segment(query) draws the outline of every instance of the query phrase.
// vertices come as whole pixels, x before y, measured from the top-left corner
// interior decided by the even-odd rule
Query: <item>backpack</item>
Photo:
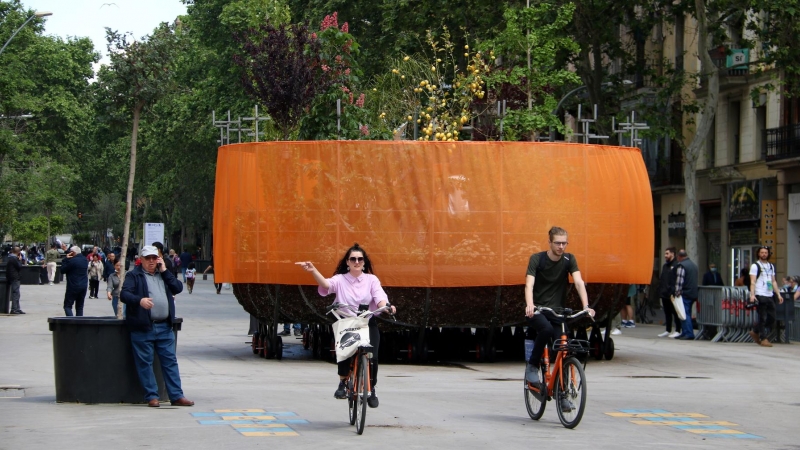
[[[178,256],[176,256],[172,259],[174,260],[174,264],[176,267],[180,267],[182,262]]]
[[[757,282],[760,276],[762,268],[760,263],[756,262],[757,263],[753,263],[757,266],[756,283]],[[775,275],[775,270],[774,266],[770,263],[767,263],[767,267],[769,267],[773,275],[774,277]]]
[[[187,270],[185,275],[186,277],[186,279],[194,279],[195,277],[195,271],[194,269],[190,269],[188,270]]]

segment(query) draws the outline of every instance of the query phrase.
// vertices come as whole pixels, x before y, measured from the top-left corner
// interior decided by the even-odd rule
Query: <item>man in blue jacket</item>
[[[185,398],[182,388],[175,350],[175,337],[171,327],[175,317],[174,295],[183,291],[183,285],[166,267],[155,246],[145,246],[142,250],[141,264],[126,274],[119,298],[127,305],[126,322],[130,330],[135,364],[141,384],[145,391],[145,399],[150,407],[159,407],[158,388],[152,366],[155,352],[159,356],[163,375],[170,401],[173,406],[191,406],[195,403]]]
[[[67,285],[63,304],[66,316],[73,316],[72,308],[74,303],[76,316],[83,316],[84,301],[88,285],[88,260],[82,253],[80,247],[72,246],[62,262],[62,272],[66,278]]]

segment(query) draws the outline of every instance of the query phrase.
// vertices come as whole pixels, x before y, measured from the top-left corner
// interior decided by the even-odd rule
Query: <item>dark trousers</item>
[[[73,316],[72,308],[74,303],[75,307],[75,316],[83,316],[84,300],[85,300],[86,292],[85,288],[78,291],[67,290],[65,293],[64,304],[63,304],[66,316]]]
[[[768,336],[776,320],[776,310],[774,297],[757,296],[758,302],[757,308],[758,316],[758,321],[753,330],[758,333],[761,340],[768,339]]]
[[[90,279],[89,282],[89,295],[91,299],[91,297],[98,298],[98,294],[100,281],[99,279]]]
[[[673,327],[673,320],[674,318],[675,328],[676,331],[680,330],[681,326],[681,322],[679,318],[672,302],[669,298],[661,298],[662,305],[665,316],[666,331],[672,332]]]
[[[372,352],[373,356],[370,361],[370,377],[371,385],[374,387],[377,383],[379,349],[380,343],[380,335],[375,318],[371,318],[369,322],[369,326],[370,344],[373,348]],[[350,372],[351,363],[354,357],[352,357],[337,363],[338,367],[338,374],[341,376],[347,376]]]
[[[535,366],[539,366],[543,353],[545,348],[556,333],[555,327],[545,315],[549,313],[544,313],[536,314],[531,318],[527,319],[529,330],[533,329],[536,333],[534,344],[529,361],[528,362]]]
[[[10,288],[11,312],[17,312],[21,311],[20,304],[20,280],[9,281]]]

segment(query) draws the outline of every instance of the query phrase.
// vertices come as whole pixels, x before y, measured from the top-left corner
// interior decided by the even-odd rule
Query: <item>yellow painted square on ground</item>
[[[253,420],[251,421],[260,420],[275,420],[275,416],[269,416],[265,415],[263,416],[221,416],[222,419],[227,421],[236,420]]]
[[[640,420],[632,420],[629,422],[639,425],[654,425],[677,426],[687,426],[685,425],[694,426],[738,426],[738,424],[730,422],[724,421],[662,421]]]
[[[697,413],[659,413],[655,415],[656,417],[673,418],[708,418],[709,416]]]
[[[264,431],[266,432],[241,432],[242,435],[249,437],[262,437],[283,436],[298,436],[299,434],[295,432],[270,432]]]
[[[613,417],[630,418],[652,418],[661,417],[661,415],[652,413],[629,413],[615,412],[605,413],[605,414]]]
[[[629,422],[639,425],[657,425],[666,426],[684,424],[683,422],[663,421],[638,420],[632,420]]]
[[[218,413],[260,413],[267,412],[263,409],[216,409],[218,410],[213,410],[213,412]]]
[[[726,429],[721,430],[719,429],[684,429],[684,430],[692,433],[701,434],[747,434],[738,430]]]
[[[286,428],[289,426],[285,424],[274,423],[276,424],[230,424],[234,428],[243,428],[247,429],[262,428]]]

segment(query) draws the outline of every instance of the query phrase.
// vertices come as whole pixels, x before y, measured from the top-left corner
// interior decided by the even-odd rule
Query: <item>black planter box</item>
[[[144,391],[141,386],[134,363],[129,330],[123,320],[112,317],[84,317],[48,317],[49,328],[53,335],[53,345],[56,398],[56,402],[99,403],[144,403]],[[153,366],[159,389],[159,399],[169,401],[159,362],[156,354]],[[173,326],[177,344],[177,336],[182,324],[182,318],[177,318]]]
[[[40,277],[41,265],[35,265],[31,266],[27,265],[23,266],[20,272],[20,285],[36,285],[40,284]]]

